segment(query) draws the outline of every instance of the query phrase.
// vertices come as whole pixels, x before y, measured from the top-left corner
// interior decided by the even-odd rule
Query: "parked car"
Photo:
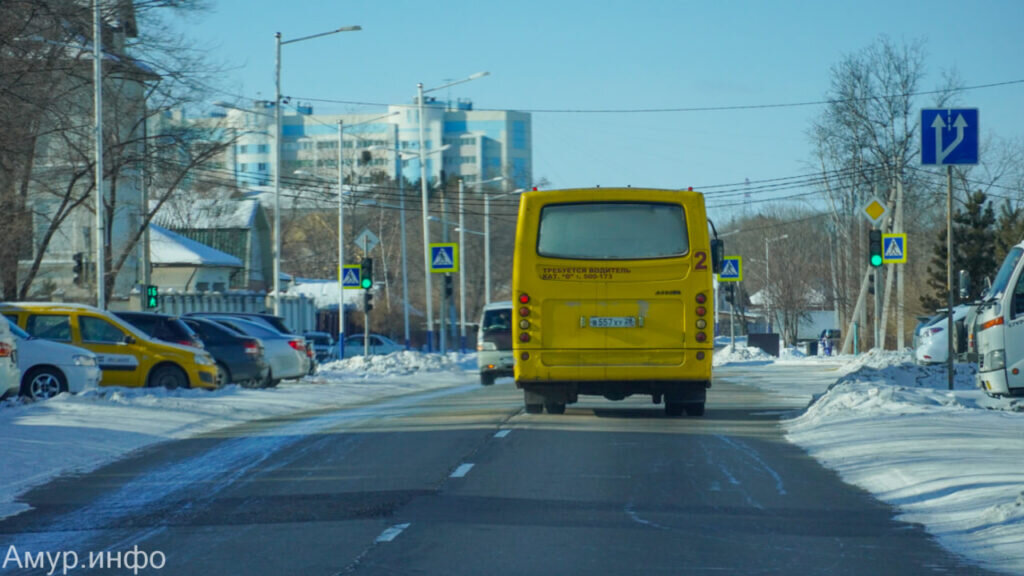
[[[0,322],[0,398],[19,392],[20,387],[21,372],[17,362],[17,340],[6,322]]]
[[[20,381],[19,394],[24,397],[39,400],[50,398],[64,392],[78,393],[85,390],[94,389],[99,385],[101,377],[97,356],[87,349],[33,337],[29,334],[5,318],[0,318],[0,324],[8,325],[17,343],[17,363],[22,375]]]
[[[371,333],[369,337],[369,351],[370,355],[384,355],[404,350],[404,347],[386,336]],[[345,338],[344,351],[345,358],[349,358],[357,356],[362,356],[365,348],[363,334]]]
[[[282,317],[271,314],[263,313],[241,312],[190,312],[185,316],[228,316],[241,318],[259,323],[265,324],[277,331],[283,334],[295,334],[285,323]]]
[[[0,312],[32,336],[82,347],[96,354],[102,373],[101,386],[107,386],[183,388],[188,387],[216,388],[216,366],[212,356],[202,350],[152,339],[142,331],[107,312],[88,305],[63,303],[0,303]]]
[[[206,350],[212,355],[217,363],[217,371],[218,387],[233,383],[248,387],[259,387],[269,385],[270,366],[266,358],[265,348],[262,341],[207,318],[187,317],[180,320],[201,338]]]
[[[257,338],[263,342],[267,361],[270,367],[270,373],[268,377],[268,386],[276,386],[282,379],[298,379],[308,374],[310,367],[310,353],[306,346],[305,340],[300,336],[281,333],[262,323],[242,318],[229,316],[207,316],[212,320],[249,336]]]
[[[118,311],[113,314],[139,329],[155,339],[200,349],[204,348],[204,343],[198,334],[194,331],[177,316],[146,312],[130,312]]]
[[[293,335],[298,336],[285,323],[283,318],[272,314],[262,313],[238,312],[192,312],[185,316],[192,316],[207,317],[214,316],[239,318],[265,325],[279,333],[287,335]],[[316,373],[317,366],[317,361],[315,352],[312,342],[306,341],[308,355],[309,359],[307,373],[311,375]]]
[[[930,323],[919,329],[917,336],[917,345],[915,349],[915,361],[919,364],[939,364],[947,362],[949,341],[948,336],[948,317],[946,313],[935,315]],[[954,323],[964,321],[970,306],[959,306],[953,309],[953,317]]]
[[[304,334],[307,342],[312,344],[317,362],[320,363],[328,362],[337,358],[337,346],[333,338],[328,334],[324,332],[308,332]]]
[[[511,301],[490,303],[482,311],[477,338],[478,362],[481,384],[485,386],[492,385],[497,377],[513,376],[514,364],[514,356],[512,348],[512,333],[513,305]]]

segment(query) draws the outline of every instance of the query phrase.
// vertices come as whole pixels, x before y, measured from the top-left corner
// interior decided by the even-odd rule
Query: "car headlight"
[[[480,342],[477,347],[478,351],[483,351],[488,350],[490,351],[497,350],[497,345],[493,342],[488,342]]]
[[[194,360],[197,365],[205,365],[207,366],[216,364],[211,356],[207,354],[196,354]]]
[[[77,366],[84,366],[89,367],[96,366],[97,362],[95,356],[83,355],[74,355],[72,358],[73,364]]]
[[[984,363],[985,370],[999,370],[1005,368],[1005,350],[1001,349],[997,350],[993,350],[988,353]]]

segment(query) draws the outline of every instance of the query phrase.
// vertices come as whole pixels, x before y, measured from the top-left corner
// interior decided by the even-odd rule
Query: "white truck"
[[[978,358],[977,386],[992,396],[1024,396],[1024,258],[1024,241],[1009,251],[989,289],[985,293],[978,307],[975,322],[975,342]]]

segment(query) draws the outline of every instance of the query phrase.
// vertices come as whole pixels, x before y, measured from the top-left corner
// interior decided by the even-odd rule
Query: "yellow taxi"
[[[1,313],[34,337],[70,344],[90,350],[97,355],[102,374],[101,386],[188,388],[216,388],[216,364],[208,352],[195,348],[155,340],[109,313],[89,305],[66,303],[19,303],[0,303]]]

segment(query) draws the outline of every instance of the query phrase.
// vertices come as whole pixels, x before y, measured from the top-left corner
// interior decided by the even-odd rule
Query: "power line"
[[[819,100],[798,102],[736,105],[725,106],[681,107],[649,108],[588,109],[500,108],[473,108],[479,111],[504,111],[511,110],[529,113],[575,114],[632,114],[709,112],[755,110],[805,107],[881,100],[943,94],[946,90],[931,90],[891,94],[882,96]],[[299,100],[324,103],[378,107],[391,106],[415,108],[417,104],[395,104],[376,102],[339,100],[309,97],[298,97]],[[962,87],[956,91],[962,92],[1024,84],[1024,79],[1020,79]]]

